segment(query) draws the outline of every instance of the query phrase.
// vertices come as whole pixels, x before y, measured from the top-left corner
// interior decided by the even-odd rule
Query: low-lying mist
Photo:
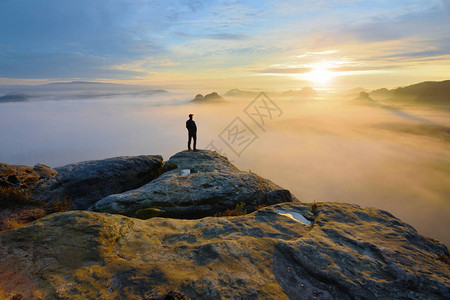
[[[450,111],[412,106],[394,109],[386,107],[352,105],[336,100],[274,100],[282,112],[259,107],[260,116],[246,114],[244,110],[253,99],[238,100],[225,104],[195,105],[162,105],[171,95],[157,96],[162,101],[150,100],[145,97],[118,97],[92,100],[48,101],[0,104],[0,162],[30,165],[41,163],[54,167],[74,162],[125,155],[160,154],[166,159],[187,147],[187,134],[184,123],[192,112],[198,128],[198,147],[203,148],[213,145],[228,157],[238,168],[252,171],[290,190],[300,200],[306,202],[345,202],[384,209],[414,226],[420,233],[440,240],[449,246],[450,240]],[[244,149],[229,133],[246,124],[258,137]],[[238,156],[225,143],[233,144]],[[251,116],[258,122],[264,121],[264,126],[258,126]]]

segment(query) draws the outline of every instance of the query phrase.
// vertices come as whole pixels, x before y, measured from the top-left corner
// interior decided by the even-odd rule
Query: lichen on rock
[[[0,235],[0,296],[9,297],[18,293],[30,298],[34,292],[49,299],[59,298],[142,299],[155,298],[174,290],[192,299],[445,299],[449,294],[450,272],[448,262],[440,258],[449,256],[447,248],[435,240],[422,237],[410,226],[384,211],[339,203],[320,203],[320,212],[316,215],[312,225],[304,224],[276,211],[294,211],[306,217],[311,217],[309,205],[298,202],[273,205],[243,216],[222,218],[210,217],[194,220],[184,220],[165,218],[142,220],[116,215],[93,212],[75,211],[50,215],[25,226]],[[9,282],[21,281],[34,284],[12,286]]]

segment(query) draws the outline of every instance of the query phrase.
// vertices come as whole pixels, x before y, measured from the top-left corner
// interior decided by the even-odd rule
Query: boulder
[[[49,211],[53,211],[53,207],[49,207],[43,203],[34,200],[30,196],[34,188],[41,182],[55,175],[57,172],[47,166],[39,164],[33,167],[0,163],[0,232],[6,231],[18,227],[42,217]]]
[[[0,187],[8,188],[9,187],[17,188],[29,192],[39,184],[43,180],[45,180],[55,175],[57,172],[49,167],[41,164],[38,164],[33,167],[28,166],[16,165],[12,165],[0,163]]]
[[[320,203],[314,209],[308,204],[294,202],[269,206],[247,215],[232,217],[211,217],[194,220],[156,218],[141,220],[118,215],[81,211],[74,211],[52,214],[27,225],[0,235],[0,298],[47,299],[151,299],[175,291],[191,299],[448,299],[450,283],[449,252],[445,246],[434,240],[423,237],[410,226],[384,211],[339,203]]]
[[[102,160],[86,161],[55,168],[58,173],[54,176],[40,183],[34,191],[34,198],[49,204],[71,200],[71,209],[85,209],[104,197],[108,195],[119,193],[134,189],[147,183],[155,178],[160,174],[163,164],[161,156],[147,155],[139,156],[125,156],[106,159]]]
[[[153,181],[137,189],[120,194],[107,196],[93,205],[92,211],[116,213],[134,217],[146,218],[156,216],[189,219],[200,218],[223,213],[227,210],[238,209],[242,212],[253,212],[256,207],[297,200],[288,191],[270,181],[250,172],[240,171],[224,157],[213,151],[201,150],[197,152],[182,151],[171,157],[166,163],[166,170],[169,170]]]

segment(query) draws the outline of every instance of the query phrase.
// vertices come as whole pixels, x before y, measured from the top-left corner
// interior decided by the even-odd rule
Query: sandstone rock
[[[117,213],[134,217],[141,217],[149,208],[153,214],[157,212],[159,216],[190,219],[211,216],[223,212],[227,209],[232,209],[243,202],[242,209],[252,213],[258,205],[268,205],[296,200],[289,191],[282,188],[268,180],[250,172],[240,171],[224,157],[212,151],[202,150],[196,152],[182,151],[170,158],[165,165],[179,167],[163,174],[151,182],[137,189],[120,194],[108,196],[93,205],[92,210],[102,212]],[[188,175],[184,177],[184,170],[188,171]]]
[[[34,167],[18,165],[12,165],[0,163],[0,187],[13,187],[30,192],[34,188],[39,184],[41,180],[54,176],[57,172],[47,166],[40,164],[38,164]]]
[[[101,160],[81,162],[60,167],[55,169],[58,174],[39,184],[34,193],[34,197],[39,200],[49,203],[61,202],[68,199],[72,202],[71,209],[85,209],[97,201],[108,195],[119,193],[136,188],[145,184],[158,176],[162,168],[162,156],[142,155],[140,156],[125,156]]]
[[[156,298],[152,298],[149,300],[189,300],[189,298],[185,296],[178,292],[171,291],[167,294]]]
[[[80,211],[53,214],[22,227],[0,235],[0,298],[9,299],[15,295],[21,295],[26,299],[40,298],[53,299],[142,299],[155,298],[174,290],[192,299],[445,299],[449,296],[450,272],[447,248],[438,242],[421,236],[411,227],[384,211],[339,203],[318,203],[318,214],[313,214],[308,204],[295,202],[274,205],[244,216],[185,220],[158,218],[140,220],[117,215]],[[313,222],[310,226],[303,223],[305,218]]]
[[[35,220],[47,214],[47,211],[53,209],[29,197],[34,188],[41,182],[56,174],[56,171],[44,165],[39,164],[34,167],[11,165],[0,163],[0,232],[10,230]]]

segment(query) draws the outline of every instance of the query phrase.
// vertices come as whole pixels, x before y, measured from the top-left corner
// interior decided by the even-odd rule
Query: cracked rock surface
[[[116,215],[95,212],[75,211],[50,215],[25,226],[0,235],[0,298],[8,298],[19,294],[26,298],[71,299],[75,297],[82,299],[148,299],[175,290],[192,299],[445,299],[449,296],[450,272],[447,248],[438,242],[421,236],[410,226],[382,210],[339,203],[319,203],[316,214],[311,213],[310,205],[296,202],[273,205],[243,216],[185,220],[162,218],[143,220]],[[289,215],[294,216],[300,214],[313,224],[308,225]]]
[[[111,158],[100,160],[86,161],[55,168],[57,174],[46,180],[40,182],[34,192],[34,197],[38,200],[48,203],[63,202],[67,200],[71,201],[71,209],[86,209],[99,200],[108,195],[122,192],[136,188],[145,184],[157,177],[161,170],[163,164],[161,155],[141,155],[139,156],[124,156]]]
[[[224,157],[215,152],[206,150],[195,152],[182,151],[171,157],[165,164],[167,172],[163,173],[160,177],[141,187],[121,194],[107,196],[93,205],[92,211],[123,214],[127,216],[144,218],[156,215],[166,217],[186,219],[195,219],[222,213],[228,209],[235,209],[237,205],[242,205],[242,210],[249,212],[255,211],[256,207],[292,201],[296,200],[289,191],[253,173],[239,170]]]

